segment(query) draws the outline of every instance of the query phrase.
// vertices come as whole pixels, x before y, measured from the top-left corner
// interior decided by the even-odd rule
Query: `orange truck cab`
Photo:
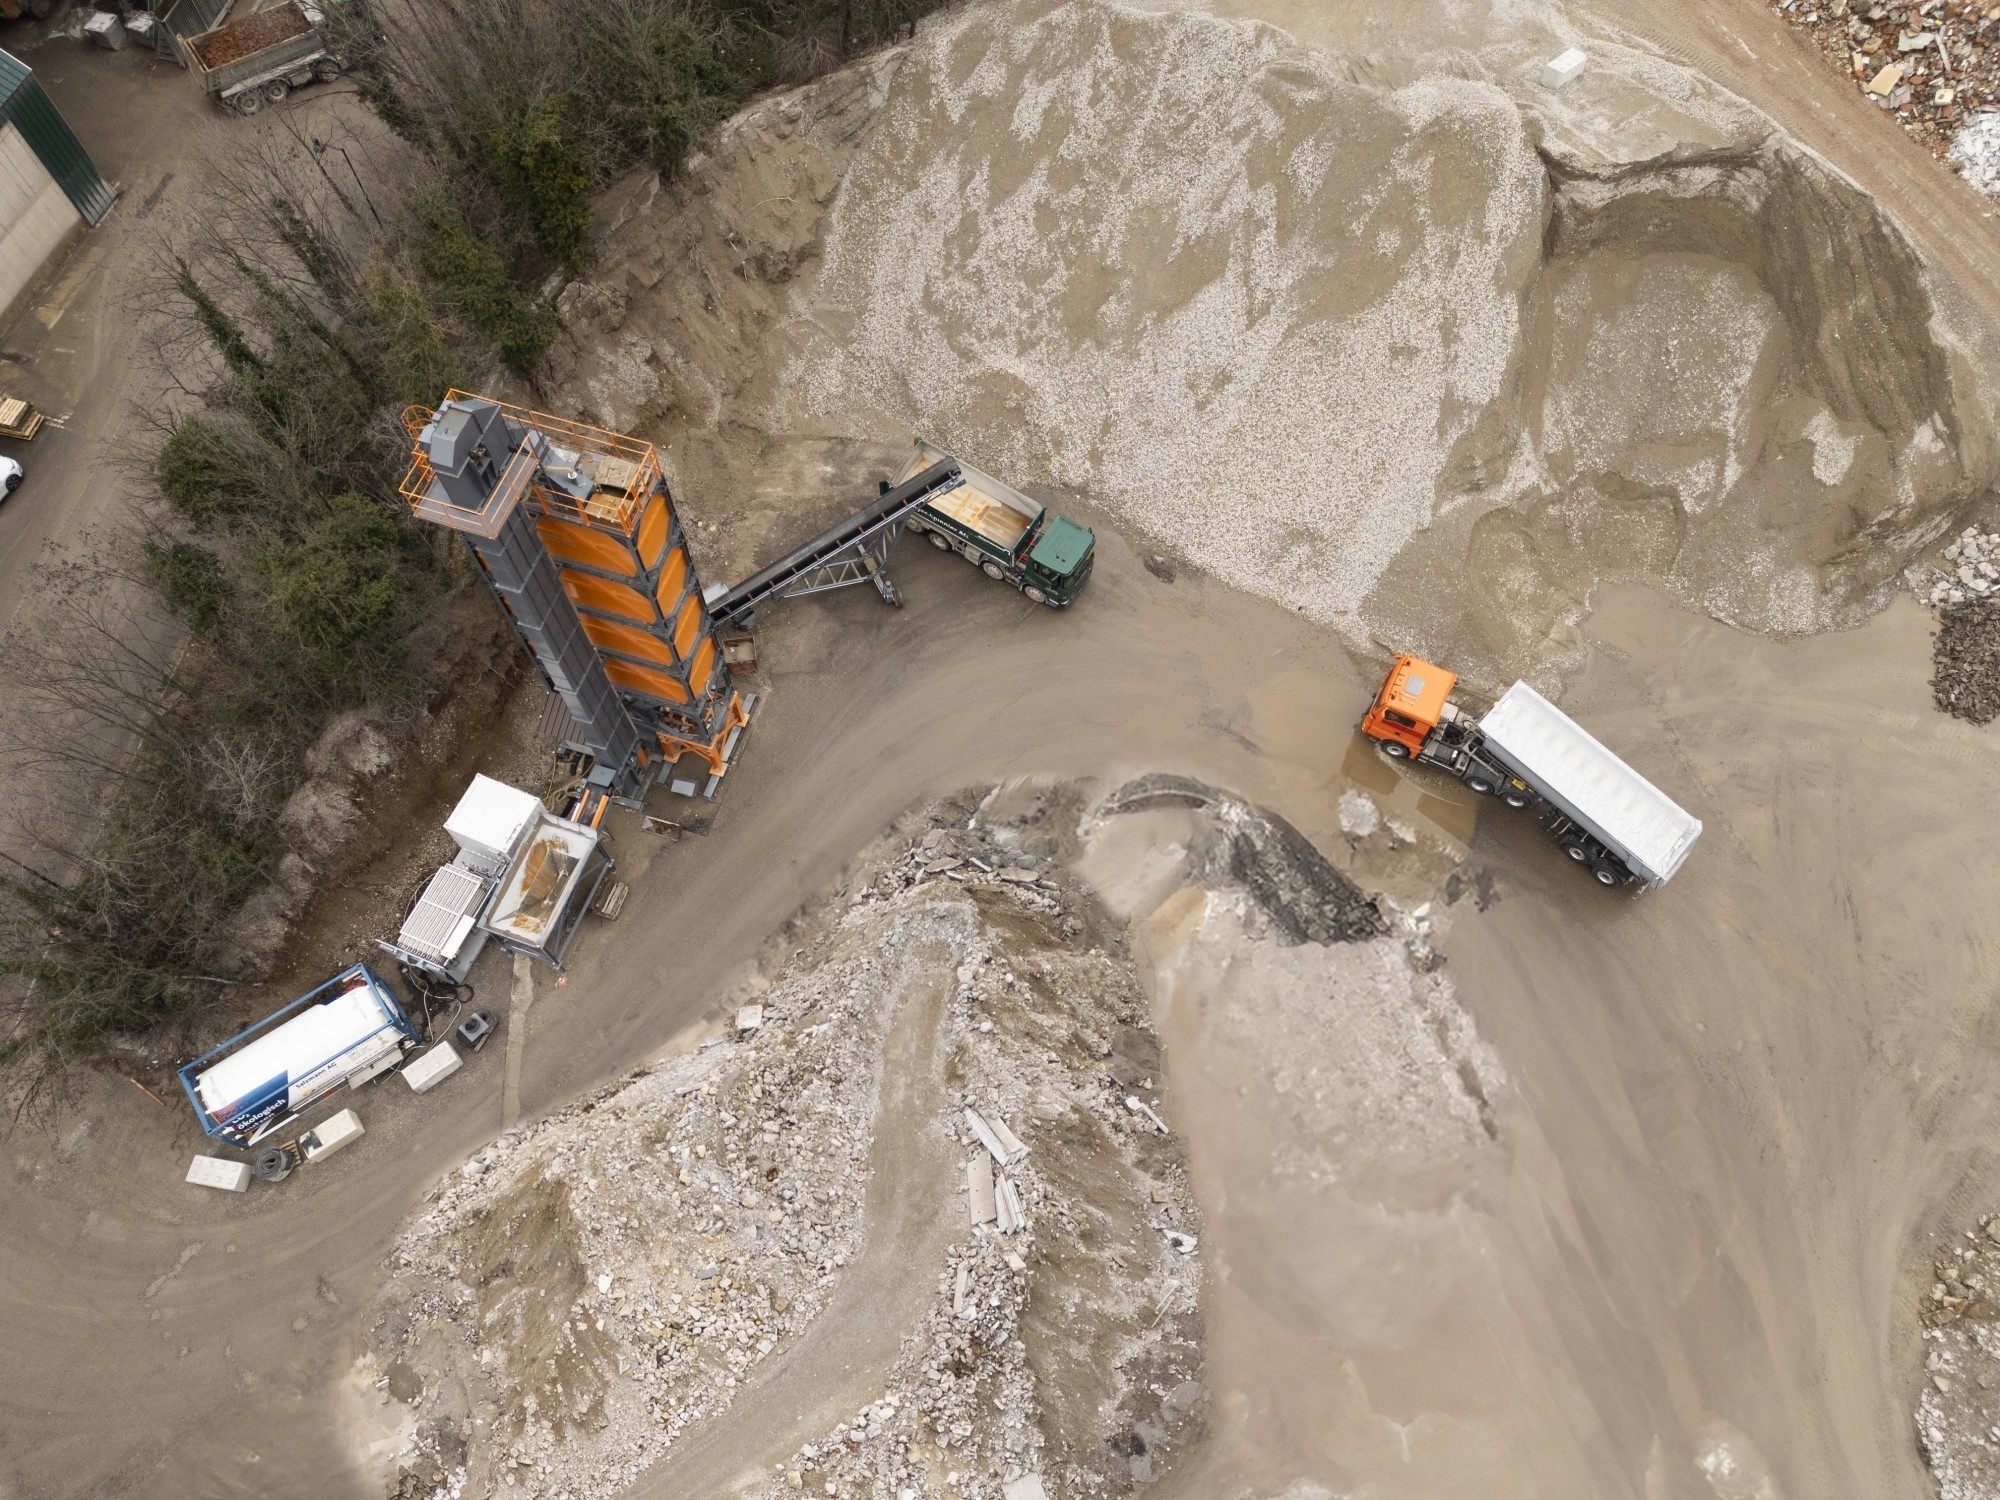
[[[1380,743],[1387,753],[1399,759],[1412,757],[1422,750],[1428,736],[1446,714],[1447,700],[1457,680],[1456,674],[1407,653],[1398,657],[1362,722],[1362,732]]]

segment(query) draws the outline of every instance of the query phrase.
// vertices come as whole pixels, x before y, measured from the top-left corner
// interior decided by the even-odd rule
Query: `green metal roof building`
[[[19,299],[47,265],[87,227],[97,224],[115,199],[87,153],[25,63],[0,50],[0,325],[10,321]]]

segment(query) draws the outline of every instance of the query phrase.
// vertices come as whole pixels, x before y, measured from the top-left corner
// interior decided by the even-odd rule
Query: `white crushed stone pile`
[[[1988,197],[2000,197],[2000,112],[1983,112],[1974,116],[1954,137],[1948,155],[1951,162],[1959,168],[1965,181]]]
[[[1962,1243],[1937,1256],[1922,1309],[1926,1325],[1924,1378],[1915,1413],[1919,1447],[1937,1483],[1940,1500],[1990,1500],[2000,1493],[2000,1216],[1982,1216],[1979,1230],[1966,1232]]]
[[[1055,8],[973,7],[926,25],[903,60],[871,148],[849,173],[834,207],[817,302],[852,308],[854,321],[792,375],[804,406],[830,416],[874,403],[1018,482],[1071,485],[1238,586],[1284,599],[1324,622],[1348,621],[1394,553],[1432,517],[1450,447],[1499,393],[1518,334],[1517,282],[1534,257],[1545,199],[1542,167],[1519,110],[1499,87],[1460,79],[1429,79],[1390,93],[1350,83],[1336,61],[1302,51],[1273,29],[1189,14],[1141,15],[1113,6],[1073,3]],[[1450,183],[1482,184],[1469,204]]]

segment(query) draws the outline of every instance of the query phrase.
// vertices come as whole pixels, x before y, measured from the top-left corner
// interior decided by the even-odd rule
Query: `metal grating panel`
[[[446,964],[455,956],[485,896],[490,882],[477,874],[458,865],[447,865],[436,871],[404,923],[397,942],[406,950]]]

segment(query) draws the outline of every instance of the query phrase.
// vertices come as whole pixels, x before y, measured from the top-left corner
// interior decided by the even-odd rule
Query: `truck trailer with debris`
[[[358,1085],[395,1067],[423,1039],[393,991],[365,965],[355,964],[297,1000],[179,1069],[178,1078],[208,1136],[245,1148],[289,1121],[314,1101],[344,1084]]]
[[[1388,756],[1434,766],[1460,778],[1476,793],[1497,796],[1512,807],[1532,810],[1571,859],[1586,866],[1601,885],[1614,888],[1636,880],[1649,889],[1662,885],[1680,868],[1703,825],[1526,683],[1517,682],[1477,720],[1449,700],[1457,675],[1409,654],[1396,659],[1360,726]]]
[[[187,64],[213,98],[240,115],[250,115],[284,100],[293,89],[314,81],[330,82],[344,71],[344,62],[329,45],[319,26],[324,17],[316,7],[295,1],[250,13],[183,40]]]
[[[953,550],[982,569],[989,578],[1010,583],[1033,602],[1060,608],[1072,604],[1094,568],[1094,535],[1089,529],[1051,512],[1028,496],[920,439],[897,484],[906,483],[939,462],[955,463],[963,482],[935,493],[909,518],[908,530],[925,535],[939,550]]]

